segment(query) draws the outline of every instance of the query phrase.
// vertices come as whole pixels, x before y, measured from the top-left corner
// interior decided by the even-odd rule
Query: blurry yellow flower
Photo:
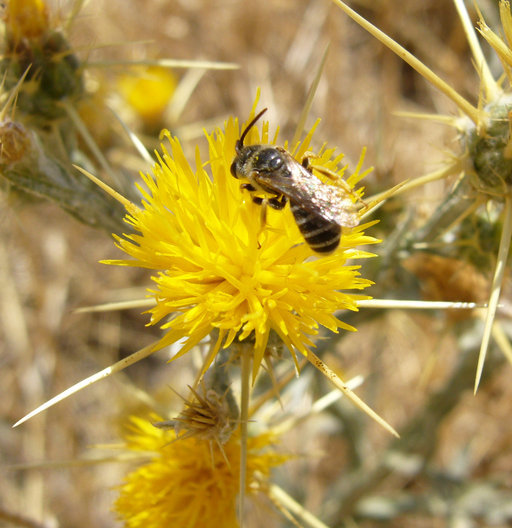
[[[9,0],[6,12],[6,25],[9,36],[14,42],[18,42],[23,38],[33,39],[39,37],[48,27],[48,17],[47,8],[43,0]]]
[[[133,417],[132,430],[126,441],[126,448],[134,451],[147,452],[152,456],[151,461],[130,473],[120,487],[120,494],[113,507],[128,528],[159,528],[173,526],[195,528],[235,528],[239,526],[236,513],[236,503],[239,490],[240,462],[240,448],[239,435],[235,433],[221,448],[215,443],[193,436],[177,439],[174,431],[155,428],[146,420]],[[246,494],[253,495],[266,490],[266,484],[272,468],[285,462],[289,457],[271,451],[270,446],[274,439],[269,433],[248,439]]]
[[[144,67],[132,68],[131,72],[120,77],[118,84],[119,90],[128,104],[136,113],[144,123],[151,125],[161,119],[164,111],[170,100],[175,90],[177,82],[175,77],[171,71],[167,68],[152,66]]]
[[[357,265],[347,265],[347,260],[372,256],[356,247],[377,241],[362,232],[368,224],[344,230],[338,250],[321,258],[312,258],[313,252],[304,241],[288,207],[282,211],[268,210],[266,225],[261,227],[260,207],[252,202],[248,192],[240,190],[240,182],[231,176],[230,169],[235,153],[235,143],[240,135],[237,120],[229,119],[224,129],[207,136],[209,147],[209,161],[205,164],[196,152],[196,171],[191,168],[177,139],[166,133],[171,149],[169,153],[165,146],[152,175],[142,175],[147,189],[140,189],[144,197],[143,208],[130,207],[126,220],[136,233],[117,238],[117,245],[134,259],[110,261],[108,263],[143,267],[159,271],[153,278],[156,288],[150,291],[157,303],[151,310],[151,325],[166,320],[162,327],[166,332],[158,347],[163,347],[185,337],[187,342],[175,357],[183,355],[216,328],[219,334],[215,350],[249,338],[254,344],[253,377],[257,372],[264,355],[271,330],[276,332],[295,358],[295,349],[306,355],[320,324],[336,333],[338,329],[355,330],[335,316],[334,312],[343,309],[356,310],[356,301],[365,297],[346,290],[363,290],[372,282],[359,277]],[[333,158],[334,149],[323,149],[313,163],[343,175],[346,167],[340,167],[341,155]],[[268,135],[268,123],[264,123],[261,137],[256,126],[251,131],[245,143],[275,143],[276,137],[270,142]],[[300,160],[309,147],[312,131],[293,152]],[[362,159],[354,172],[346,181],[352,189],[364,175],[359,172]]]

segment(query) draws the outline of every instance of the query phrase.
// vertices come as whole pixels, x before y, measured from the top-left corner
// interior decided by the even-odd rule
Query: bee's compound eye
[[[230,167],[230,171],[232,175],[233,176],[238,179],[237,166],[237,160],[235,159],[231,165]]]
[[[271,170],[278,170],[283,165],[283,161],[281,157],[279,156],[273,156],[269,161],[269,165]]]
[[[268,148],[260,152],[258,159],[260,169],[271,172],[275,171],[279,169],[283,166],[284,162],[280,152],[274,148]]]

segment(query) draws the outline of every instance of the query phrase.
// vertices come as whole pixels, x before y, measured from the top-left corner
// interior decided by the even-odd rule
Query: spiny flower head
[[[126,449],[151,454],[151,460],[129,474],[120,488],[120,494],[113,507],[128,528],[160,528],[164,526],[215,528],[221,527],[234,528],[239,526],[236,514],[236,502],[239,489],[240,461],[240,447],[239,436],[236,432],[221,448],[216,443],[194,436],[176,438],[174,431],[155,428],[149,421],[133,417],[131,431],[126,440]],[[247,477],[246,493],[253,495],[264,490],[272,468],[285,462],[290,457],[274,452],[270,446],[275,439],[270,433],[248,438]]]
[[[474,175],[473,182],[478,191],[490,194],[493,199],[501,198],[512,190],[512,143],[510,135],[512,104],[512,96],[510,92],[512,85],[512,51],[510,47],[512,40],[512,18],[509,1],[500,0],[499,9],[504,35],[503,39],[490,29],[481,16],[479,23],[480,33],[493,48],[501,62],[508,82],[508,88],[504,91],[500,88],[495,90],[488,99],[483,107],[483,118],[474,126],[469,125],[466,129],[462,129],[462,137],[471,159],[474,171],[469,170],[470,175]]]
[[[229,387],[220,395],[213,387],[206,390],[203,385],[203,395],[190,386],[191,397],[185,401],[183,409],[179,415],[172,420],[154,423],[155,426],[163,428],[173,428],[179,438],[191,436],[196,436],[204,440],[212,440],[221,445],[228,441],[236,426],[239,416],[238,408],[234,400]]]
[[[46,120],[65,116],[61,101],[68,99],[75,101],[83,95],[83,68],[63,32],[58,26],[57,17],[50,17],[45,2],[41,0],[10,0],[7,7],[5,21],[6,28],[4,41],[2,45],[2,58],[0,63],[5,74],[5,89],[12,89],[25,73],[24,85],[20,89],[16,107],[22,112],[36,118],[43,118],[36,121],[45,127],[49,126]]]
[[[499,199],[512,189],[512,145],[510,141],[510,113],[512,109],[512,99],[510,94],[503,94],[499,100],[493,101],[483,107],[487,117],[487,122],[479,127],[471,123],[461,130],[462,141],[470,156],[471,164],[466,170],[474,187],[478,191],[495,199]]]
[[[257,373],[271,332],[276,332],[294,355],[294,348],[305,354],[312,344],[310,337],[317,334],[320,325],[336,333],[339,329],[354,330],[333,314],[340,309],[356,310],[356,301],[364,297],[349,290],[363,290],[372,283],[358,276],[359,266],[347,264],[347,260],[369,257],[369,253],[355,248],[376,241],[362,232],[368,224],[344,230],[339,247],[333,254],[320,258],[312,258],[313,252],[304,242],[288,207],[281,211],[268,210],[265,226],[261,226],[261,210],[230,173],[240,129],[237,120],[228,119],[224,129],[208,135],[209,159],[205,164],[196,151],[196,170],[191,168],[177,139],[165,132],[171,151],[163,146],[152,174],[142,175],[146,189],[141,188],[144,197],[143,208],[130,207],[126,220],[136,233],[117,238],[118,246],[131,256],[132,260],[108,261],[112,263],[145,267],[159,272],[152,277],[156,286],[151,292],[157,302],[151,310],[151,325],[163,321],[166,333],[159,343],[162,348],[186,336],[186,343],[176,357],[181,356],[214,330],[218,331],[217,348],[250,338],[254,345],[253,376]],[[343,176],[346,166],[340,166],[342,155],[334,156],[334,149],[322,148],[313,164]],[[245,144],[264,143],[275,144],[277,137],[269,138],[268,123],[263,123],[262,132],[253,126]],[[295,147],[293,154],[300,161],[308,149],[312,135],[311,131],[304,141]],[[365,174],[360,172],[362,158],[354,173],[345,180],[352,189]]]

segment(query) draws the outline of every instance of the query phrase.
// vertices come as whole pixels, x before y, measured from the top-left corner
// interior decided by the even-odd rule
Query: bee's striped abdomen
[[[309,211],[296,202],[290,201],[291,210],[294,216],[296,222],[304,238],[310,247],[317,253],[329,253],[335,250],[339,245],[341,233],[341,226],[335,222],[324,218],[320,214]]]

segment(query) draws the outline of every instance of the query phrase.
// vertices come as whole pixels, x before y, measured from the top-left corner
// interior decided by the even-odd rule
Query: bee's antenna
[[[244,140],[246,136],[250,130],[254,125],[268,109],[269,108],[264,108],[263,110],[259,112],[247,126],[244,130],[239,139],[236,143],[236,148],[238,149],[244,146]]]

